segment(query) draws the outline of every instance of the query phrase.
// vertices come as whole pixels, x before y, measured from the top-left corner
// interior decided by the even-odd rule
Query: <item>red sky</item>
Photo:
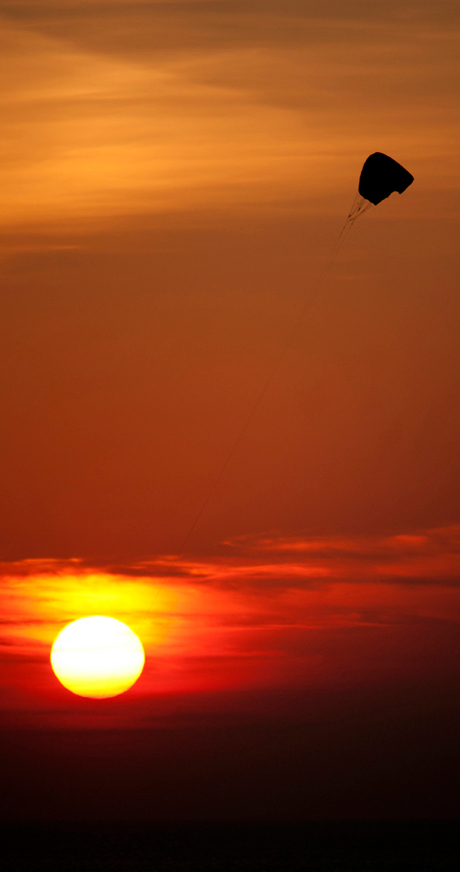
[[[458,93],[459,13],[455,2],[320,3],[307,0],[219,0],[172,2],[109,0],[4,0],[0,14],[2,123],[0,136],[1,428],[0,546],[1,572],[0,722],[6,778],[3,817],[180,817],[451,816],[458,813],[454,774],[458,765],[460,468],[458,234],[460,177]],[[66,622],[91,614],[108,614],[128,622],[146,645],[146,669],[133,690],[114,700],[83,701],[59,686],[49,666],[49,645]],[[376,150],[388,153],[414,173],[415,183],[400,197],[396,193],[357,221],[299,324],[299,316],[330,256],[355,194],[363,160]],[[181,554],[181,547],[295,324],[298,331]],[[67,764],[72,777],[61,782],[59,774]]]

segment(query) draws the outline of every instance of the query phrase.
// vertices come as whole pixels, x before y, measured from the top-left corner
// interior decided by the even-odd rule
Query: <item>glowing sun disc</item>
[[[113,618],[100,616],[93,616],[76,620],[65,627],[58,635],[51,649],[51,666],[56,676],[63,686],[79,696],[95,698],[106,698],[118,695],[129,689],[139,677],[144,667],[145,657],[143,647],[138,637],[127,625]]]

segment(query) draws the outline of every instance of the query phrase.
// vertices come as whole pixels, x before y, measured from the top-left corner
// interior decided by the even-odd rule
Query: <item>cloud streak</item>
[[[455,586],[460,585],[460,525],[450,525],[412,533],[404,533],[387,536],[372,535],[326,536],[239,536],[224,542],[230,555],[204,559],[169,556],[163,556],[128,562],[95,561],[76,558],[71,560],[45,559],[0,563],[0,576],[7,585],[11,579],[85,577],[93,573],[105,573],[116,582],[124,579],[157,580],[168,587],[189,582],[195,585],[219,588],[244,585],[258,587],[259,583],[280,588],[308,588],[316,583],[369,580],[374,582],[423,584],[438,583]]]

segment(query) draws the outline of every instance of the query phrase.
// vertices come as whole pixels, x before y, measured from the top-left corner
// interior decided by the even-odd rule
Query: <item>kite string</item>
[[[217,476],[208,492],[183,541],[177,556],[181,557],[190,538],[216,490],[248,429],[261,403],[292,343],[299,331],[306,313],[315,300],[322,282],[326,277],[346,237],[346,231],[351,229],[359,213],[352,218],[356,198],[341,230],[330,256],[306,300],[303,304],[293,327],[289,332],[280,353],[276,357],[268,375],[257,395],[250,411],[234,441],[230,450]]]
[[[342,234],[347,226],[348,225],[352,226],[358,217],[365,213],[373,204],[361,195],[357,193],[351,207],[341,232]]]

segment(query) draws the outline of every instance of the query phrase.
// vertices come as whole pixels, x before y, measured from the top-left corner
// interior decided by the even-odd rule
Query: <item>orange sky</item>
[[[179,717],[280,716],[279,694],[291,694],[291,714],[304,692],[386,687],[454,687],[458,659],[460,475],[458,232],[460,176],[458,67],[460,22],[457,3],[284,0],[4,0],[0,13],[0,202],[1,362],[0,607],[2,615],[1,717],[6,729],[114,727],[139,730]],[[64,623],[91,613],[111,614],[139,631],[147,652],[147,667],[137,686],[100,712],[59,687],[48,665],[49,646]],[[335,244],[354,197],[363,160],[374,150],[390,154],[416,177],[402,197],[395,194],[358,220],[312,302],[280,367],[187,543],[186,555],[177,555]]]

